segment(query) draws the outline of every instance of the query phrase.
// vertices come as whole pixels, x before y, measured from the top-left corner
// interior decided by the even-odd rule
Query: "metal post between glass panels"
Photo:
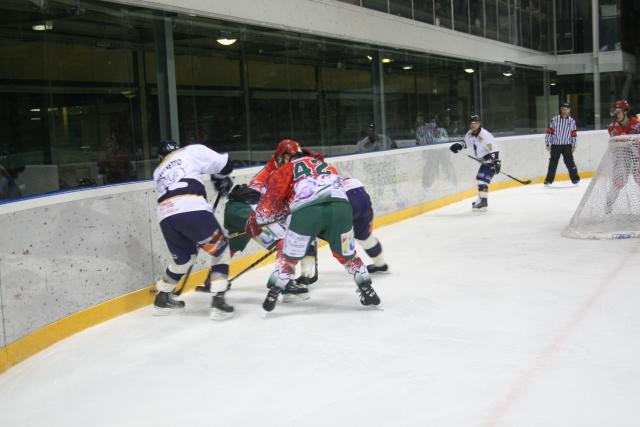
[[[167,16],[160,16],[154,24],[155,41],[156,47],[157,82],[159,113],[159,123],[161,139],[171,139],[180,142],[177,100],[175,61],[173,35],[173,17]]]
[[[373,95],[373,104],[374,118],[373,118],[376,129],[376,131],[386,135],[386,118],[384,95],[384,72],[382,60],[383,56],[383,50],[379,50],[374,53],[372,63],[372,75],[373,79],[372,83]]]

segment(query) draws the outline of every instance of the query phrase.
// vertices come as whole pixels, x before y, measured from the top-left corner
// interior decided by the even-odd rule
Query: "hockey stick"
[[[232,278],[228,280],[227,291],[231,286],[232,282],[242,275],[256,266],[269,257],[276,249],[277,243],[270,247],[266,253]],[[205,285],[197,286],[195,289],[197,292],[210,293],[210,288]]]
[[[231,239],[243,236],[247,234],[247,232],[245,231],[242,231],[238,232],[232,233],[227,236],[230,240]],[[277,224],[275,223],[281,222],[277,220],[272,222],[264,224],[260,224],[260,227],[266,227],[270,225]]]
[[[246,231],[241,231],[243,232],[238,232],[229,234],[228,238],[231,239],[243,236],[247,234]]]
[[[228,284],[227,291],[231,286],[232,282],[236,280],[237,278],[253,268],[269,257],[271,255],[277,250],[277,241],[266,253],[243,270],[237,274],[232,278],[228,280]]]
[[[517,178],[502,171],[498,172],[512,179],[513,180],[518,182],[523,185],[528,185],[532,183],[532,180],[528,179],[526,180],[522,180]],[[469,155],[466,156],[480,163],[484,163],[483,161],[473,156]]]
[[[183,277],[183,279],[180,287],[176,287],[172,293],[173,295],[177,296],[181,295],[185,288],[190,275],[194,265],[195,265],[195,261],[189,268]],[[214,213],[223,195],[219,192],[214,203],[213,208]],[[199,250],[199,246],[196,253],[196,257]]]

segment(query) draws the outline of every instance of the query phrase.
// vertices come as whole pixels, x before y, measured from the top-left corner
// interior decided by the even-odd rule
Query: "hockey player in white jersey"
[[[180,148],[179,144],[173,141],[161,141],[159,149],[159,156],[162,160],[152,175],[156,184],[157,212],[162,232],[173,259],[166,269],[162,278],[157,283],[157,293],[154,303],[154,314],[167,314],[174,310],[184,308],[184,302],[174,299],[171,293],[196,260],[199,248],[211,256],[211,266],[209,279],[211,292],[215,293],[212,299],[210,317],[214,320],[222,320],[232,316],[234,308],[225,302],[225,293],[227,289],[230,257],[229,253],[228,240],[213,213],[212,205],[208,203],[202,174],[210,174],[217,191],[223,195],[227,194],[232,186],[232,181],[228,176],[233,170],[228,154],[220,154],[203,145],[195,144]]]
[[[480,116],[475,114],[469,117],[469,130],[465,136],[462,143],[458,142],[454,143],[450,148],[453,153],[457,153],[464,148],[469,148],[473,150],[473,155],[482,162],[477,174],[476,178],[478,186],[478,199],[471,204],[474,211],[486,211],[488,206],[488,191],[489,185],[494,175],[500,172],[501,166],[501,162],[499,158],[499,148],[492,134],[481,126]]]

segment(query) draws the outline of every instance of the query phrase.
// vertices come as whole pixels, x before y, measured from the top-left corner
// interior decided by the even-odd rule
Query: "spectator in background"
[[[545,142],[547,151],[551,153],[549,161],[548,170],[544,183],[547,186],[551,185],[554,181],[558,163],[561,155],[562,156],[573,184],[578,184],[580,179],[573,155],[576,149],[577,133],[576,122],[570,115],[570,105],[567,101],[561,104],[560,114],[553,117],[546,132]]]
[[[120,149],[115,137],[111,136],[107,140],[106,149],[103,158],[98,161],[99,173],[104,175],[104,184],[118,183],[130,181],[134,178],[134,167],[127,154]]]
[[[434,139],[434,144],[438,144],[447,143],[449,142],[448,138],[448,134],[446,128],[442,127],[437,127],[437,128]]]
[[[431,123],[427,124],[422,113],[418,113],[416,120],[416,145],[428,145],[433,144],[434,140],[435,132],[436,128]]]
[[[397,146],[388,136],[376,133],[375,127],[374,123],[370,123],[368,131],[368,135],[357,143],[356,148],[357,153],[365,153],[383,150],[391,148],[397,148]]]

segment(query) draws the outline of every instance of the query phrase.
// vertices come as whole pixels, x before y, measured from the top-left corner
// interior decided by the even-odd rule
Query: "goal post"
[[[563,232],[564,237],[589,239],[620,239],[640,237],[640,135],[623,135],[610,138],[607,149],[586,191],[569,224]]]

